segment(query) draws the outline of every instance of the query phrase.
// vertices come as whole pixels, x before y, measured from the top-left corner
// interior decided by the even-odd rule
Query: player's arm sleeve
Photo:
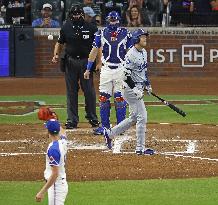
[[[49,149],[47,154],[49,158],[50,162],[49,160],[49,165],[52,166],[59,166],[60,160],[60,152],[58,150],[54,149]]]
[[[101,46],[101,31],[100,30],[95,33],[95,37],[92,45],[93,47],[100,48]]]
[[[131,68],[133,67],[133,62],[127,55],[126,57],[125,64],[124,77],[125,75],[124,80],[124,82],[127,83],[127,84],[132,90],[135,86],[135,82],[132,80],[131,76],[132,70]]]
[[[148,64],[146,63],[146,67],[145,70],[146,68],[145,77],[145,84],[146,86],[150,86],[151,85],[150,81],[148,77],[147,68],[148,70]],[[146,62],[147,62],[147,54],[146,56]]]
[[[58,42],[59,44],[63,44],[67,41],[66,40],[63,30],[61,28],[60,33],[60,34],[58,38]]]
[[[151,84],[147,74],[147,72],[145,72],[145,76],[146,82],[145,80],[145,85],[148,86]]]

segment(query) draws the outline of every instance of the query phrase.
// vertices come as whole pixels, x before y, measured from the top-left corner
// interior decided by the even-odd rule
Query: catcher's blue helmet
[[[119,27],[121,18],[120,17],[119,13],[115,11],[111,11],[107,16],[106,19],[107,25],[106,23],[107,27],[108,28],[110,29],[108,30],[114,31],[118,28],[116,27]],[[116,22],[114,21],[118,21],[118,23],[113,24],[110,22]]]
[[[132,41],[133,45],[134,45],[140,42],[140,36],[142,35],[146,35],[147,36],[150,34],[148,32],[142,29],[138,29],[134,31],[133,30],[132,37]]]
[[[110,11],[112,12],[109,12],[106,18],[106,22],[107,21],[113,20],[111,21],[115,20],[113,21],[118,20],[120,21],[120,17],[119,13],[115,11]]]

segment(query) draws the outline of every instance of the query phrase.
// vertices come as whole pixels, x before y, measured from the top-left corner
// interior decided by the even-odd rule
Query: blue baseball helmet
[[[142,29],[138,29],[134,31],[133,30],[132,37],[132,41],[133,45],[134,45],[140,42],[140,36],[144,35],[148,36],[150,34],[148,32]]]
[[[48,130],[50,133],[54,134],[58,134],[60,131],[60,124],[58,120],[54,119],[51,119],[47,121],[45,125],[45,126]]]
[[[115,11],[111,11],[107,16],[106,18],[107,26],[109,29],[113,31],[117,29],[117,28],[120,24],[120,20],[121,20],[119,13]],[[114,21],[118,21],[119,22],[115,24],[111,24],[111,22],[116,22]]]

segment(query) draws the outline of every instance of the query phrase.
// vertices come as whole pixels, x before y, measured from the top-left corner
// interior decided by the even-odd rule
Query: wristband
[[[88,59],[87,70],[90,71],[94,62],[93,61],[89,61]]]

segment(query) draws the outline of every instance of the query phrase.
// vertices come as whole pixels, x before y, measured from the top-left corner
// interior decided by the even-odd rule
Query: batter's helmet
[[[132,41],[133,45],[134,45],[140,42],[140,36],[142,35],[146,35],[147,36],[150,34],[148,32],[142,29],[138,29],[134,31],[133,30],[132,37]]]

